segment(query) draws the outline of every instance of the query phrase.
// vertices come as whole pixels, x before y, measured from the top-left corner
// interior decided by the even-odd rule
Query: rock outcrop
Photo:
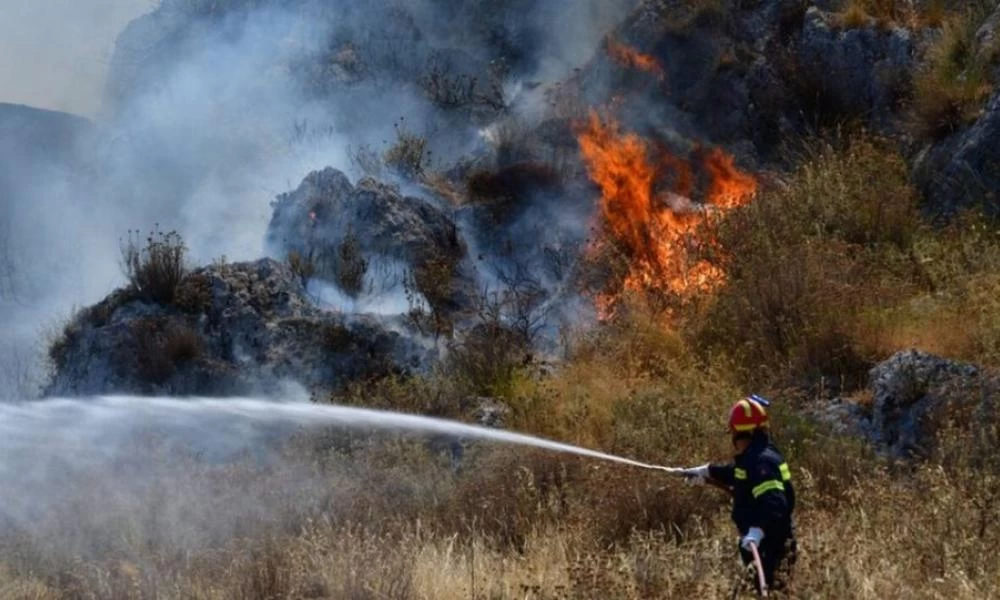
[[[947,216],[958,210],[982,204],[995,214],[1000,214],[1000,123],[1000,89],[994,93],[979,119],[968,128],[951,136],[939,143],[926,148],[917,159],[914,171],[916,182],[921,187],[931,211]]]
[[[468,287],[468,282],[460,282],[459,266],[466,254],[466,247],[449,215],[422,199],[402,195],[398,188],[365,177],[353,186],[344,173],[332,168],[310,173],[295,191],[278,196],[267,234],[267,242],[273,253],[281,257],[294,256],[305,262],[308,275],[338,286],[348,297],[363,294],[373,285],[389,288],[401,287],[409,277],[415,291],[419,291],[436,311],[454,311],[462,305],[462,290]]]
[[[909,30],[898,26],[882,27],[873,20],[863,27],[843,28],[837,25],[836,18],[814,7],[806,12],[801,33],[795,47],[797,77],[814,88],[814,93],[822,98],[828,109],[838,114],[865,115],[870,123],[886,127],[895,118],[899,101],[909,87],[914,63],[915,43]]]
[[[836,431],[863,437],[871,441],[879,451],[896,458],[917,458],[931,456],[937,445],[937,432],[952,419],[965,428],[976,422],[969,416],[977,414],[993,415],[1000,390],[1000,378],[985,372],[974,365],[953,361],[915,350],[910,350],[897,353],[871,370],[869,387],[871,404],[864,406],[840,398],[811,412],[815,418],[833,426]]]
[[[268,259],[255,262],[209,266],[188,274],[178,287],[174,301],[167,306],[141,300],[128,290],[121,290],[76,316],[50,350],[56,372],[45,394],[52,396],[124,393],[186,395],[224,395],[275,392],[275,387],[293,381],[313,392],[327,391],[357,379],[419,369],[427,360],[429,351],[391,328],[392,323],[365,316],[347,316],[318,309],[306,295],[299,279],[285,264]]]
[[[614,33],[614,38],[655,59],[662,67],[662,77],[656,82],[649,74],[622,67],[606,53],[599,53],[575,81],[587,102],[595,105],[607,102],[624,88],[635,92],[622,101],[635,104],[633,128],[646,128],[667,138],[678,135],[725,145],[748,164],[768,159],[788,134],[801,134],[818,125],[858,119],[879,130],[896,131],[900,124],[900,102],[909,89],[920,39],[907,29],[875,22],[845,28],[828,3],[780,0],[696,6],[676,0],[648,0]]]

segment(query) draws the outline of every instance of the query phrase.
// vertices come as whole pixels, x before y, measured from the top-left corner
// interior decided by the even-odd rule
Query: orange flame
[[[610,119],[606,123],[592,110],[589,119],[579,132],[578,141],[591,178],[601,189],[601,213],[606,239],[598,243],[614,242],[630,263],[620,289],[597,296],[597,307],[602,319],[612,315],[622,291],[666,293],[681,298],[713,289],[724,280],[724,274],[718,267],[694,256],[696,250],[715,241],[695,239],[699,228],[711,215],[737,207],[748,202],[757,189],[756,179],[736,169],[732,157],[717,149],[710,150],[704,158],[704,168],[710,179],[703,201],[698,204],[690,200],[694,187],[693,169],[691,163],[661,150],[653,153],[644,139],[633,133],[622,133],[617,122]]]
[[[656,58],[643,54],[631,47],[618,42],[611,38],[607,38],[606,45],[607,52],[612,59],[624,66],[644,71],[652,74],[662,81],[665,76],[662,68]]]

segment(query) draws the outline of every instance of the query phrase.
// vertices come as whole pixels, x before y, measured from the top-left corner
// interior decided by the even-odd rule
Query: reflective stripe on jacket
[[[710,477],[733,488],[733,504],[732,517],[742,536],[752,527],[761,527],[769,535],[782,536],[791,532],[795,499],[790,470],[779,450],[772,444],[767,433],[757,432],[746,451],[735,458],[734,463],[713,465],[709,467]]]

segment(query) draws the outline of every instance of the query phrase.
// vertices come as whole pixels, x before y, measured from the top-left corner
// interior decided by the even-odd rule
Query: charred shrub
[[[328,323],[323,325],[322,330],[322,343],[325,350],[331,353],[338,354],[347,353],[353,348],[355,340],[351,331],[346,327],[339,323]]]
[[[415,178],[423,175],[431,157],[431,152],[428,148],[428,142],[427,138],[416,134],[410,131],[398,121],[394,126],[397,138],[395,143],[383,154],[383,161],[387,167],[402,177]]]
[[[541,304],[543,294],[537,285],[529,281],[523,281],[499,291],[486,290],[475,299],[476,315],[475,325],[451,345],[448,362],[449,370],[472,394],[504,396],[509,392],[519,371],[532,362],[534,341],[545,317]]]
[[[474,203],[486,205],[495,219],[502,219],[508,216],[521,201],[536,193],[556,193],[560,188],[562,183],[559,174],[548,164],[533,162],[521,162],[493,171],[481,170],[474,173],[468,178],[467,189],[470,200]]]
[[[510,69],[505,60],[497,60],[490,63],[485,78],[459,72],[440,55],[434,54],[429,58],[424,74],[418,80],[418,84],[430,100],[440,108],[453,110],[477,107],[484,107],[499,111],[506,107],[504,85],[510,73]]]
[[[455,273],[458,264],[455,258],[441,254],[426,257],[414,270],[412,284],[425,297],[432,311],[446,313],[451,308]]]
[[[363,255],[358,237],[350,231],[337,247],[337,253],[333,265],[333,269],[337,283],[348,295],[355,297],[363,291],[365,276],[368,270],[369,262]]]
[[[185,276],[176,289],[174,304],[181,310],[190,314],[204,313],[210,309],[212,304],[212,288],[210,279],[203,273],[196,273]]]
[[[48,345],[47,354],[49,360],[52,366],[58,371],[65,367],[68,363],[71,350],[75,345],[81,332],[81,327],[75,316],[65,325],[61,331],[52,338]]]
[[[142,318],[129,324],[129,333],[132,339],[133,359],[136,371],[141,380],[151,385],[162,385],[183,366],[199,358],[203,353],[203,342],[201,336],[194,330],[182,323],[163,319],[151,318]]]
[[[293,274],[298,278],[300,282],[304,285],[316,274],[317,268],[315,255],[314,251],[311,249],[305,252],[300,252],[297,250],[292,250],[287,254],[286,261]]]
[[[180,235],[174,231],[163,233],[157,227],[142,241],[137,232],[130,231],[127,240],[122,241],[120,245],[123,271],[131,285],[142,299],[160,304],[167,305],[174,301],[176,289],[186,273],[185,260],[186,247]]]

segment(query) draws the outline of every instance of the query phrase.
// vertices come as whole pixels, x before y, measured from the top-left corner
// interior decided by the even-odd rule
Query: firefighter
[[[727,464],[708,464],[683,470],[682,474],[692,483],[710,483],[729,490],[733,497],[732,517],[740,534],[739,548],[744,565],[753,561],[751,545],[756,546],[759,552],[767,587],[775,587],[775,571],[787,556],[789,568],[794,562],[796,549],[793,515],[795,499],[789,468],[782,455],[771,440],[767,411],[768,401],[758,396],[754,395],[737,401],[729,411],[728,427],[734,449],[735,459]]]

